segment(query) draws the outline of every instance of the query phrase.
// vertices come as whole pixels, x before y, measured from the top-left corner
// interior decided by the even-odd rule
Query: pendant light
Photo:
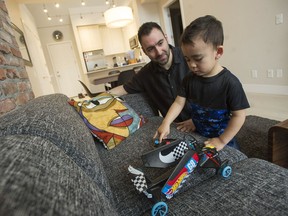
[[[128,24],[133,21],[133,17],[132,10],[130,7],[126,6],[121,6],[117,7],[113,7],[109,9],[104,12],[104,16],[106,24],[107,27],[112,28],[118,28],[126,26]]]

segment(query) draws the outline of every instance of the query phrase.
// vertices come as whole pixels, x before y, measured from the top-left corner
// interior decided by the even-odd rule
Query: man
[[[152,60],[147,64],[126,84],[114,88],[109,92],[116,95],[123,95],[129,93],[131,94],[143,92],[147,94],[151,101],[164,117],[165,117],[170,107],[176,98],[178,89],[180,86],[184,77],[189,73],[189,69],[180,49],[173,47],[169,44],[166,36],[159,25],[154,22],[147,22],[140,27],[138,33],[138,38],[144,53]],[[189,115],[189,109],[187,105],[175,120],[178,124],[177,128],[182,131],[188,131],[192,130],[192,121]]]

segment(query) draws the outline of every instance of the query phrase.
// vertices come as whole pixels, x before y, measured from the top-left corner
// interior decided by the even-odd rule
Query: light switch
[[[273,78],[274,72],[274,70],[272,69],[268,69],[267,72],[267,77],[269,78]]]
[[[281,78],[283,75],[283,70],[281,69],[276,69],[276,76],[277,78]]]
[[[283,22],[283,14],[281,13],[282,14],[277,14],[275,17],[275,22],[278,26],[278,24],[282,24]]]
[[[258,71],[254,69],[252,71],[251,69],[251,74],[252,78],[257,78],[258,76]]]

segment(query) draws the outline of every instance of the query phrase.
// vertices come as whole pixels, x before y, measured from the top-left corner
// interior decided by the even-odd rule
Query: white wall
[[[229,0],[220,0],[216,1],[212,0],[180,0],[183,6],[182,10],[185,18],[183,21],[185,27],[197,17],[209,14],[216,16],[223,24],[225,36],[224,43],[224,54],[221,60],[221,64],[231,70],[242,82],[247,91],[283,94],[288,94],[288,48],[287,44],[288,34],[288,1],[286,0]],[[275,16],[282,13],[284,17],[284,23],[279,25],[275,25]],[[267,78],[267,69],[274,69],[274,78]],[[280,78],[276,77],[276,69],[283,69],[283,77]],[[251,70],[258,70],[258,78],[252,78],[251,74]]]
[[[151,21],[155,22],[161,25],[161,19],[159,13],[160,15],[160,9],[159,4],[154,2],[150,3],[141,4],[141,1],[139,0],[137,0],[137,8],[138,12],[139,26],[146,22]]]
[[[247,0],[203,0],[199,1],[195,0],[180,0],[181,10],[184,19],[183,21],[184,27],[197,17],[209,14],[214,15],[223,22],[225,36],[224,47],[224,54],[221,60],[221,64],[231,70],[241,81],[247,91],[269,93],[284,94],[288,94],[288,48],[287,44],[288,32],[288,22],[287,18],[288,12],[288,0],[255,0],[251,1]],[[137,33],[138,27],[143,23],[149,21],[156,21],[163,27],[162,6],[174,0],[163,0],[156,2],[141,4],[141,0],[132,1],[133,12],[135,20],[132,24],[122,29],[124,37],[127,41],[126,48],[128,45],[128,38]],[[52,39],[51,35],[52,31],[60,28],[55,27],[52,29],[38,29],[46,58],[46,46]],[[20,14],[12,0],[7,0],[7,5],[11,19],[15,23],[21,23]],[[73,41],[75,30],[71,26],[65,26],[61,28],[65,38]],[[279,77],[267,78],[267,69],[273,69],[276,76],[276,69],[283,69],[283,77]],[[279,25],[275,25],[275,15],[280,14],[281,12],[284,17],[284,23]],[[81,20],[79,15],[75,15],[75,18],[71,17],[72,20],[77,18],[77,26],[81,21],[87,24],[87,19],[95,23],[95,19],[87,17]],[[251,78],[251,70],[258,70],[258,78]],[[47,59],[47,66],[51,72],[51,63]],[[77,37],[74,43],[76,53],[77,47]],[[34,69],[28,68],[28,72]]]
[[[71,41],[72,43],[73,48],[75,52],[75,55],[77,59],[77,64],[81,66],[80,61],[81,61],[78,54],[76,54],[77,52],[77,48],[74,37],[72,29],[70,25],[63,25],[61,26],[57,26],[45,28],[38,28],[38,30],[39,36],[43,45],[42,47],[50,74],[52,83],[56,92],[59,92],[55,75],[53,69],[51,61],[49,56],[48,49],[47,45],[50,44],[56,43],[58,42],[53,39],[52,35],[55,30],[60,30],[63,34],[63,39],[59,42],[66,41]],[[82,69],[80,66],[78,70],[82,71]],[[83,72],[80,74],[82,75],[84,73]]]
[[[41,46],[39,37],[35,23],[33,18],[25,5],[23,4],[18,5],[13,1],[5,1],[11,20],[19,28],[23,31],[27,45],[32,61],[33,67],[26,66],[26,70],[30,80],[33,91],[36,97],[47,94],[50,94],[55,92],[53,87],[51,81],[49,73],[43,53]]]

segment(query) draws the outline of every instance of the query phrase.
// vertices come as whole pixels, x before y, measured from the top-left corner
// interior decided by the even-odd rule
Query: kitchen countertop
[[[133,69],[135,67],[139,66],[143,66],[147,63],[145,62],[138,62],[140,63],[136,63],[122,66],[118,67],[114,67],[92,71],[87,73],[88,78],[91,84],[98,85],[98,84],[102,84],[108,82],[117,81],[119,73],[114,74],[110,74],[108,73],[115,70],[119,70],[120,72]]]
[[[119,70],[121,71],[129,69],[132,67],[133,69],[133,67],[142,66],[146,64],[146,62],[140,62],[138,63],[130,64],[117,67],[110,67],[102,69],[92,70],[94,71],[87,72],[88,75],[94,73],[98,73],[108,71],[115,70]]]

